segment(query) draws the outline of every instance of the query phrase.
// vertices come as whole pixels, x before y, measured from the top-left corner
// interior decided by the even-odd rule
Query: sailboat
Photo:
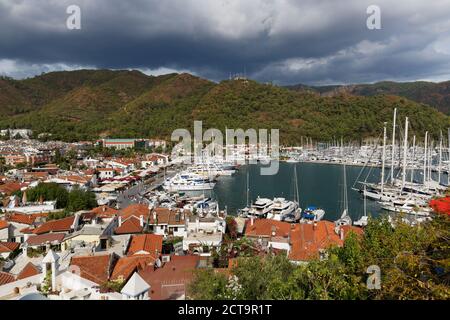
[[[292,223],[293,222],[297,222],[300,220],[301,216],[302,209],[300,207],[299,197],[298,182],[296,165],[294,165],[294,199],[293,203],[294,209],[293,211],[283,216],[283,221]]]
[[[245,217],[245,218],[248,217],[250,209],[249,198],[249,169],[247,169],[246,180],[246,207],[242,209],[238,210],[238,216]]]
[[[353,221],[353,225],[363,227],[367,226],[368,222],[367,207],[366,200],[366,196],[364,196],[364,213],[362,217],[358,220],[354,222]],[[364,194],[366,190],[366,186],[364,186]]]
[[[344,209],[340,218],[336,221],[335,222],[336,226],[352,225],[352,220],[348,213],[348,201],[347,188],[346,167],[345,162],[343,165],[343,177],[344,183],[343,188],[344,186],[343,193],[343,204]]]

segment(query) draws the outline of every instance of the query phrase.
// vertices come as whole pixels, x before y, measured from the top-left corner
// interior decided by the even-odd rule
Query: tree
[[[193,281],[191,283],[188,287],[188,296],[196,300],[215,300],[222,299],[226,296],[226,292],[227,278],[224,274],[216,272],[212,269],[208,269],[195,272]]]
[[[193,298],[206,292],[209,299],[230,299],[238,297],[240,299],[450,299],[450,276],[448,271],[450,252],[450,218],[446,215],[438,215],[431,221],[413,227],[403,222],[401,216],[391,222],[384,218],[370,219],[363,235],[349,234],[342,247],[333,247],[326,250],[326,259],[310,261],[306,264],[294,265],[283,255],[261,257],[257,256],[237,258],[237,265],[227,272],[236,277],[234,287],[239,286],[238,291],[227,291],[230,286],[230,279],[217,275],[211,270],[198,272],[191,286]],[[381,290],[372,290],[367,287],[366,282],[368,278],[367,267],[377,265],[381,270]]]
[[[76,186],[69,192],[63,187],[55,183],[40,183],[35,187],[27,190],[27,197],[29,201],[36,202],[41,200],[48,201],[56,200],[56,207],[59,209],[66,209],[66,214],[69,212],[75,212],[81,210],[88,210],[97,206],[97,201],[93,192],[83,190]]]

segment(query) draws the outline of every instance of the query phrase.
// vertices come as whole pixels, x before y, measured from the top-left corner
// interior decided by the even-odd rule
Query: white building
[[[226,229],[226,224],[225,219],[219,217],[205,218],[201,218],[197,216],[193,216],[186,220],[186,232],[183,239],[183,250],[188,251],[190,248],[197,247],[193,252],[207,254],[209,254],[203,251],[203,247],[218,247],[222,244],[223,235]]]

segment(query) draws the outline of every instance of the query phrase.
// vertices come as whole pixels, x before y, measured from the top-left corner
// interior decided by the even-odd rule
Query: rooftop
[[[128,251],[128,255],[143,254],[149,254],[157,256],[162,253],[162,248],[163,236],[159,235],[151,234],[144,234],[142,235],[134,235],[130,243]]]
[[[108,254],[106,255],[84,256],[72,257],[70,263],[71,266],[75,266],[79,267],[81,277],[96,283],[100,285],[108,281],[111,273],[112,263],[112,255]]]

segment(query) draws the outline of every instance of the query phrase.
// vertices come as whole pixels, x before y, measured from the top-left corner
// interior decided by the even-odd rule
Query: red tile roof
[[[96,283],[100,285],[108,281],[111,273],[113,259],[112,255],[98,255],[96,256],[86,256],[72,257],[71,260],[70,265],[79,267],[81,277]]]
[[[185,225],[185,218],[189,216],[191,214],[185,213],[185,214],[180,212],[180,210],[176,210],[165,208],[163,208],[159,207],[161,208],[156,208],[152,211],[150,215],[149,222],[151,224],[157,224],[180,225]],[[154,213],[156,213],[156,222],[154,218],[154,217]]]
[[[100,206],[91,210],[91,212],[95,213],[97,216],[102,217],[109,218],[107,217],[112,217],[117,214],[118,214],[118,210],[105,205],[101,206]]]
[[[127,207],[119,211],[119,215],[122,216],[122,219],[126,219],[131,216],[140,217],[142,214],[146,219],[149,215],[150,211],[148,207],[148,205],[142,204],[132,204]]]
[[[315,226],[311,224],[298,224],[291,233],[291,250],[289,255],[289,259],[295,261],[307,261],[319,257],[320,250],[326,249],[332,246],[342,246],[345,240],[341,240],[340,235],[335,230],[335,225],[333,222],[325,221],[319,221]],[[344,238],[348,235],[350,231],[354,231],[357,234],[361,234],[362,230],[363,229],[351,226],[344,226],[342,228],[344,232]]]
[[[47,214],[27,214],[15,213],[11,213],[13,214],[9,214],[6,219],[10,222],[14,222],[22,224],[32,225],[36,220],[38,218],[47,216]]]
[[[18,275],[17,278],[17,280],[25,279],[26,278],[37,275],[41,273],[39,269],[33,264],[30,261],[22,270]]]
[[[154,300],[164,300],[175,299],[186,293],[186,289],[193,277],[193,272],[198,266],[201,257],[194,255],[192,256],[172,256],[170,262],[166,263],[160,268],[155,269],[149,268],[139,271],[139,275],[151,286],[149,293],[150,298]]]
[[[143,270],[149,268],[153,268],[156,259],[154,255],[135,255],[131,256],[122,257],[118,260],[113,270],[112,274],[111,279],[116,280],[121,278],[126,282],[136,270]]]
[[[143,229],[144,228],[140,225],[140,221],[139,219],[134,217],[130,217],[130,218],[123,222],[122,221],[122,225],[115,229],[115,234],[133,234],[142,233]]]
[[[2,220],[0,220],[0,230],[8,227],[9,225],[10,224],[6,221]]]
[[[0,253],[3,253],[12,252],[16,250],[20,247],[20,244],[15,242],[0,242]]]
[[[16,191],[19,191],[24,185],[20,183],[16,182],[7,182],[1,185],[0,186],[0,193],[3,193],[7,195],[10,195]]]
[[[159,235],[151,234],[144,234],[142,235],[135,235],[133,236],[128,249],[128,255],[141,254],[148,254],[156,256],[160,255],[162,251],[163,236]]]
[[[24,229],[18,230],[23,234],[33,234],[33,230],[35,229],[28,227],[26,228],[22,228]]]
[[[75,216],[71,216],[62,219],[49,221],[41,225],[34,230],[35,235],[36,234],[42,234],[52,232],[59,232],[70,231],[75,219]]]
[[[248,237],[269,237],[269,238],[274,236],[279,237],[288,237],[289,233],[291,229],[291,224],[286,222],[282,222],[269,219],[255,219],[252,226],[250,219],[246,221],[246,226],[245,235]]]
[[[0,270],[0,286],[3,285],[10,283],[15,281],[15,279],[13,275],[5,272],[1,272]]]
[[[34,246],[43,245],[47,243],[61,243],[66,235],[63,233],[46,233],[48,234],[44,234],[31,236],[26,240],[27,245]]]

